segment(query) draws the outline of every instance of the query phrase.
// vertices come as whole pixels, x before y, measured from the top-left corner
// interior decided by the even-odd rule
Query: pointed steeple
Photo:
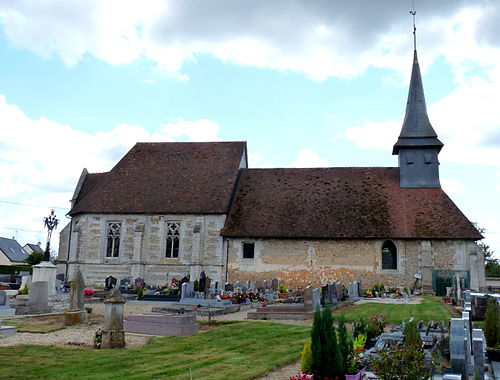
[[[394,146],[392,155],[399,155],[400,181],[400,186],[404,188],[417,188],[440,187],[439,174],[439,167],[438,155],[444,144],[438,138],[429,120],[427,112],[421,75],[416,50],[415,48],[412,72],[407,103],[405,116],[400,134],[398,140]]]
[[[432,147],[436,148],[440,151],[444,144],[438,138],[428,118],[422,80],[416,50],[414,50],[414,56],[412,72],[407,103],[405,117],[399,138],[393,148],[393,155],[397,155],[402,147],[413,147],[417,148]]]

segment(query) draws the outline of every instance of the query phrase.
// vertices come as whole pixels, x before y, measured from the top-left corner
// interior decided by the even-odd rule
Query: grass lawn
[[[421,304],[398,304],[366,303],[345,308],[335,313],[334,318],[343,313],[347,321],[353,322],[360,316],[367,318],[376,314],[381,313],[385,314],[387,317],[386,323],[400,324],[403,319],[407,320],[413,316],[416,322],[421,320],[426,321],[448,321],[452,316],[448,307],[444,305],[438,297],[424,297]]]
[[[141,348],[126,350],[88,350],[33,345],[0,347],[0,378],[5,379],[161,379],[190,379],[190,368],[192,372],[192,379],[251,379],[275,368],[298,359],[303,343],[310,337],[310,327],[256,322],[234,322],[224,324],[206,332],[184,337],[174,337],[152,338],[149,344]]]

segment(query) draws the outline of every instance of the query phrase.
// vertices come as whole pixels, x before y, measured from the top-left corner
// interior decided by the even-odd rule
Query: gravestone
[[[181,287],[181,300],[184,299],[189,298],[193,298],[194,294],[194,284],[189,282],[185,282],[187,283],[183,283]]]
[[[332,305],[336,303],[337,303],[337,296],[336,291],[335,282],[333,282],[329,284],[329,301]]]
[[[277,291],[279,286],[279,280],[275,278],[271,280],[271,290],[273,291]]]
[[[70,283],[70,301],[69,310],[64,313],[64,324],[68,326],[87,322],[87,316],[88,314],[84,307],[84,295],[85,285],[83,277],[81,272],[78,268],[73,279]]]
[[[21,290],[25,288],[27,285],[28,289],[31,285],[31,276],[23,276],[21,280],[21,284],[19,289]]]
[[[234,289],[233,285],[231,283],[227,282],[226,282],[224,287],[224,291],[232,292]]]
[[[335,282],[335,288],[337,296],[337,299],[340,301],[345,301],[345,298],[343,286],[341,283],[337,282],[336,284]]]
[[[363,293],[361,285],[361,281],[356,281],[358,297],[361,298],[363,297]]]
[[[314,288],[312,292],[312,298],[313,308],[315,311],[317,307],[320,306],[321,298],[321,290],[318,288]]]
[[[450,328],[450,349],[451,371],[466,376],[466,364],[467,362],[465,346],[466,342],[466,336],[465,321],[461,318],[452,318]]]
[[[109,297],[104,300],[105,308],[105,314],[104,327],[102,333],[102,339],[101,348],[125,348],[125,334],[123,328],[123,319],[125,299],[122,296],[118,289],[114,288],[110,293]]]
[[[484,354],[485,340],[483,332],[481,329],[472,329],[472,347],[474,358],[474,374],[477,370],[479,379],[484,379]]]
[[[7,294],[4,290],[0,290],[0,317],[10,317],[15,315],[15,309],[11,308],[9,304],[9,300]]]
[[[206,282],[207,277],[204,271],[202,271],[200,275],[199,284],[199,292],[205,292],[207,288],[207,280]]]
[[[44,313],[52,312],[52,308],[48,304],[48,283],[45,281],[33,281],[28,296],[27,311],[28,314]]]
[[[470,319],[470,315],[468,311],[463,311],[462,314],[462,319],[464,320],[465,332],[465,339],[466,343],[465,348],[465,353],[467,364],[468,369],[471,370],[473,369],[472,344],[472,323]],[[469,373],[470,376],[473,373]]]
[[[304,306],[307,310],[314,311],[313,300],[313,289],[311,286],[307,286],[304,290]]]
[[[237,280],[234,286],[235,290],[237,288],[239,288],[241,291],[243,287],[243,283],[242,285],[241,281],[238,280],[238,282]]]
[[[321,296],[320,301],[322,305],[325,305],[329,303],[329,286],[327,285],[324,286],[323,285],[320,291]]]
[[[54,265],[48,261],[42,261],[42,262],[32,267],[33,272],[32,273],[32,282],[47,282],[47,287],[48,295],[52,296],[56,295],[55,281],[56,279],[57,266]]]
[[[266,289],[268,289],[268,284],[267,280],[263,280],[262,283],[262,288],[265,292]]]
[[[252,288],[252,284],[251,281],[246,281],[246,282],[245,286],[247,291],[251,289]]]

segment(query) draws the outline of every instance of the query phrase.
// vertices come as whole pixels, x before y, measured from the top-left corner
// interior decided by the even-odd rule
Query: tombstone
[[[139,287],[144,287],[145,285],[145,280],[139,277],[135,279],[134,284],[136,288]]]
[[[464,302],[472,302],[471,291],[472,290],[464,290],[463,292],[463,296]]]
[[[322,305],[325,305],[329,303],[329,286],[327,285],[324,286],[323,285],[320,291],[321,297],[321,301],[320,301]]]
[[[224,291],[232,292],[234,289],[233,285],[231,283],[227,282],[226,282],[224,287]]]
[[[465,335],[465,339],[466,343],[465,348],[465,353],[467,362],[467,366],[469,370],[473,370],[472,343],[472,323],[470,319],[470,315],[468,311],[463,311],[462,314],[462,318],[464,321],[465,331],[466,329]],[[470,376],[474,373],[469,373]]]
[[[318,288],[314,288],[312,292],[312,298],[313,308],[315,311],[317,307],[320,306],[321,300],[321,290]]]
[[[271,280],[271,290],[276,292],[278,290],[279,284],[279,280],[275,278]]]
[[[215,289],[218,290],[219,290],[219,282],[217,281],[215,281]]]
[[[477,370],[479,379],[484,379],[484,356],[485,340],[483,331],[480,329],[472,329],[472,347],[474,362],[474,374]]]
[[[64,324],[67,326],[83,323],[87,321],[87,312],[84,307],[84,295],[85,285],[83,277],[81,272],[78,268],[75,274],[75,278],[70,282],[70,301],[69,310],[64,313]]]
[[[115,288],[111,292],[108,298],[104,299],[105,309],[105,314],[104,327],[102,333],[102,339],[101,348],[125,348],[125,334],[123,328],[123,319],[125,299],[124,299],[119,291]]]
[[[311,286],[307,286],[304,290],[304,307],[309,310],[313,311],[315,310],[313,304],[313,289]]]
[[[115,287],[117,283],[117,279],[116,278],[112,276],[108,276],[105,280],[105,291],[108,292]]]
[[[250,290],[252,285],[251,281],[246,281],[245,286],[247,291]]]
[[[333,305],[333,304],[337,303],[337,295],[336,291],[335,282],[331,282],[333,283],[330,283],[328,288],[329,290],[329,303]]]
[[[453,373],[458,373],[466,376],[466,364],[467,362],[465,346],[466,342],[466,336],[465,321],[461,318],[452,318],[450,328],[450,351],[451,369]]]
[[[206,286],[206,275],[204,271],[202,271],[200,275],[199,284],[199,292],[205,292]]]
[[[11,308],[9,305],[9,300],[7,294],[4,290],[0,290],[0,317],[10,317],[15,315],[15,309]]]
[[[42,261],[42,262],[32,267],[33,272],[32,273],[32,281],[34,282],[38,281],[39,282],[47,282],[48,286],[48,295],[53,296],[56,294],[55,284],[57,268],[58,267],[47,261]]]
[[[31,285],[31,276],[23,276],[21,280],[21,284],[19,289],[21,290],[25,288],[27,285],[28,289]]]
[[[31,286],[28,297],[27,310],[28,313],[44,313],[51,312],[52,308],[48,304],[48,283],[45,281],[34,281]]]
[[[258,291],[257,283],[255,282],[251,282],[250,286],[250,290],[251,289],[256,292]]]
[[[264,291],[267,289],[268,289],[268,284],[267,280],[263,280],[262,283],[262,285],[261,286]]]
[[[188,282],[181,284],[181,300],[187,298],[193,298],[194,294],[194,284],[189,282]]]
[[[335,283],[335,290],[337,295],[337,299],[340,301],[345,301],[345,298],[343,286],[342,284],[338,282],[339,283]]]
[[[125,291],[129,290],[130,283],[131,283],[130,279],[126,278],[120,280],[119,290],[121,291]]]
[[[241,291],[243,287],[243,285],[239,280],[237,281],[236,282],[234,286],[234,288],[239,288]]]
[[[204,292],[206,295],[209,291],[211,286],[211,279],[207,276],[205,279],[205,288]]]

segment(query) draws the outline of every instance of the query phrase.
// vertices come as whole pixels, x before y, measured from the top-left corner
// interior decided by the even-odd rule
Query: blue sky
[[[412,59],[410,1],[393,0],[344,2],[335,0],[311,2],[287,0],[245,2],[225,0],[153,1],[103,0],[96,3],[72,0],[0,1],[0,210],[0,236],[16,236],[20,243],[45,241],[42,219],[54,206],[63,225],[75,184],[84,166],[93,172],[109,170],[136,141],[185,141],[248,140],[250,167],[397,166],[397,157],[390,154],[403,120]],[[494,0],[446,1],[416,0],[419,54],[430,120],[445,146],[440,156],[442,186],[470,220],[487,229],[486,241],[500,254],[500,118],[497,111],[500,89],[500,52],[494,15],[500,16],[500,6]]]

